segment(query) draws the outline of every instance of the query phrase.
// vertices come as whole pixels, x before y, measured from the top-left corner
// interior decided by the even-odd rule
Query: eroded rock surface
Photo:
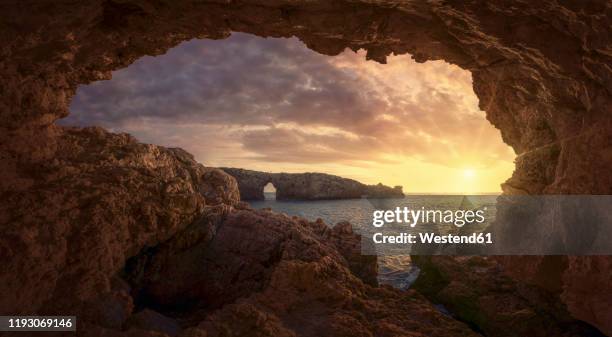
[[[496,257],[503,267],[505,274],[517,279],[559,295],[571,313],[579,313],[579,318],[596,326],[608,335],[612,332],[612,323],[609,318],[612,313],[612,298],[610,291],[612,284],[611,259],[607,256],[548,256],[544,257],[526,256],[520,257],[512,256]]]
[[[611,8],[609,1],[499,1],[477,2],[455,1],[242,1],[180,2],[92,0],[84,2],[27,0],[1,3],[0,94],[0,226],[4,234],[0,239],[0,282],[4,286],[0,302],[2,313],[49,313],[67,307],[88,307],[94,317],[99,305],[115,310],[117,318],[106,322],[114,326],[132,307],[125,285],[114,276],[128,257],[169,238],[190,224],[211,204],[224,200],[231,204],[237,192],[227,177],[213,170],[209,180],[201,180],[199,167],[183,161],[177,151],[133,143],[127,135],[104,136],[103,130],[64,130],[52,123],[68,113],[69,102],[79,84],[110,78],[112,71],[126,66],[144,55],[158,55],[181,42],[193,38],[224,38],[234,31],[279,37],[298,36],[310,49],[333,56],[346,48],[366,48],[369,58],[382,62],[389,53],[410,53],[418,61],[442,59],[471,71],[481,108],[518,155],[515,173],[503,186],[506,193],[612,194],[612,119],[610,97],[612,91]],[[573,257],[552,261],[532,256],[524,259],[508,258],[504,270],[519,280],[537,280],[552,264],[554,272],[549,278],[572,314],[611,334],[608,316],[612,318],[610,257]],[[209,324],[223,330],[224,318],[241,318],[255,326],[266,321],[267,335],[290,334],[279,318],[240,302],[210,317]],[[410,334],[390,321],[386,335]],[[83,323],[90,335],[106,331],[101,326]],[[355,320],[342,316],[345,326],[358,326]],[[284,268],[306,268],[304,264],[286,263]],[[140,330],[126,335],[154,335]],[[202,332],[192,331],[191,336],[202,336]],[[209,199],[197,190],[210,192]]]
[[[543,336],[603,336],[598,330],[579,321],[572,317],[558,296],[558,292],[546,290],[540,287],[515,281],[504,274],[496,260],[490,257],[413,256],[412,259],[421,269],[419,277],[412,287],[424,294],[434,302],[442,304],[453,314],[487,336]]]
[[[372,198],[400,198],[404,196],[401,186],[389,187],[381,184],[373,185],[367,185],[354,180],[333,175],[320,173],[273,173],[233,168],[220,168],[225,172],[236,178],[242,200],[264,200],[264,194],[263,189],[266,184],[271,183],[276,187],[276,200],[313,200],[336,199],[353,199],[365,196]]]
[[[266,211],[255,211],[239,201],[236,180],[219,169],[204,167],[185,151],[138,143],[128,134],[112,134],[100,128],[57,128],[59,150],[54,160],[36,166],[37,189],[35,195],[17,191],[6,193],[2,207],[4,235],[0,239],[2,255],[0,311],[5,314],[70,314],[78,316],[80,336],[346,336],[349,332],[364,336],[410,331],[413,336],[448,336],[473,334],[467,326],[440,313],[420,294],[376,287],[376,257],[360,255],[359,239],[346,222],[331,228],[321,221],[312,222]]]
[[[410,336],[441,336],[461,334],[474,335],[467,326],[441,314],[420,295],[413,291],[404,292],[386,287],[376,288],[376,257],[360,255],[359,239],[345,222],[331,228],[322,222],[312,222],[267,211],[255,211],[247,207],[222,214],[212,213],[153,250],[146,250],[129,261],[126,268],[126,277],[132,285],[137,304],[151,307],[174,316],[189,328],[184,331],[187,336],[379,336],[404,334],[410,331]]]
[[[555,1],[533,2],[527,1],[486,3],[455,1],[444,2],[366,1],[278,1],[210,2],[188,1],[168,5],[147,1],[121,1],[100,0],[77,4],[61,1],[25,1],[1,5],[5,29],[0,32],[3,42],[1,70],[3,80],[1,94],[4,159],[21,152],[21,160],[41,160],[54,156],[54,133],[48,127],[54,120],[68,114],[68,103],[79,84],[110,78],[111,71],[128,65],[143,55],[156,55],[183,41],[193,38],[224,38],[234,31],[279,37],[298,36],[310,49],[333,56],[346,48],[367,50],[369,58],[383,63],[389,53],[410,54],[419,62],[442,59],[471,71],[474,79],[474,89],[489,120],[501,130],[503,138],[518,153],[516,173],[505,185],[506,190],[516,193],[609,193],[612,184],[609,134],[612,126],[609,101],[612,83],[610,36],[611,4],[604,0],[598,1],[559,3]],[[9,162],[3,168],[15,178],[27,178]],[[42,138],[47,141],[45,148],[36,150]]]
[[[19,314],[54,312],[91,311],[92,303],[104,303],[107,296],[117,297],[113,284],[114,275],[122,268],[127,258],[136,254],[145,246],[154,246],[172,237],[196,219],[211,205],[232,205],[240,200],[235,180],[218,169],[207,168],[195,162],[190,154],[180,149],[172,149],[138,143],[128,134],[112,134],[100,128],[58,128],[57,153],[53,160],[29,168],[35,180],[35,190],[4,192],[0,208],[2,231],[0,250],[4,265],[0,272],[0,282],[3,286],[0,302],[0,312]]]

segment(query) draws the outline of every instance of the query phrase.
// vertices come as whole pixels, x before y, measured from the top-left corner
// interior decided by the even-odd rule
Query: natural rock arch
[[[276,188],[276,200],[318,200],[341,199],[355,199],[364,197],[379,198],[399,198],[404,196],[401,186],[389,187],[381,184],[373,185],[366,185],[355,180],[322,173],[278,173],[262,172],[237,168],[220,168],[236,179],[242,200],[264,200],[264,187],[270,183]]]
[[[183,197],[173,199],[176,204],[188,201],[195,211],[202,200],[194,191],[203,192],[211,200],[232,200],[236,187],[216,173],[210,173],[220,184],[205,187],[206,181],[189,180],[190,173],[184,172],[184,180],[173,181],[177,165],[193,164],[190,157],[134,145],[128,137],[114,135],[111,143],[101,130],[76,131],[56,126],[53,122],[68,114],[68,104],[78,85],[109,78],[112,71],[126,66],[144,55],[159,55],[180,42],[193,38],[225,38],[234,30],[264,36],[285,37],[296,36],[317,52],[333,56],[346,48],[368,50],[368,58],[383,62],[388,53],[411,54],[418,61],[442,59],[472,72],[475,92],[489,121],[501,130],[503,139],[518,153],[514,175],[503,185],[506,193],[610,194],[612,190],[611,113],[610,4],[605,1],[558,3],[554,1],[500,3],[452,1],[441,2],[279,1],[212,2],[186,1],[175,3],[100,0],[80,3],[57,1],[25,1],[0,5],[3,20],[0,74],[3,80],[0,89],[0,191],[10,200],[2,206],[2,222],[13,239],[27,236],[24,228],[32,229],[42,222],[53,223],[62,209],[73,207],[54,193],[59,189],[78,188],[67,166],[73,158],[65,158],[64,151],[84,150],[81,159],[92,173],[103,164],[98,161],[88,162],[88,153],[100,145],[136,149],[150,157],[112,157],[106,165],[135,165],[169,171],[163,177],[167,193],[184,192]],[[610,284],[605,272],[610,270],[610,259],[601,258],[570,258],[557,275],[565,302],[576,316],[611,331],[611,327],[597,306],[610,308]],[[59,282],[64,278],[64,254],[100,244],[92,242],[77,245],[60,238],[71,233],[76,236],[75,218],[69,218],[48,235],[57,236],[57,246],[41,246],[33,250],[33,256],[22,256],[9,261],[2,277],[8,292],[19,293],[22,286],[8,275],[20,273],[36,281],[38,271],[21,270],[30,266],[44,266],[47,277]],[[121,252],[89,265],[97,274],[117,269],[126,258],[145,245],[161,240],[185,226],[191,216],[169,212],[172,225],[159,234],[144,235],[128,244],[107,243],[107,248]],[[530,259],[515,265],[523,268],[523,277],[537,277],[541,260]],[[44,299],[33,293],[24,295],[25,306],[37,308]],[[150,207],[165,212],[167,200],[152,201]],[[114,186],[111,193],[121,196],[129,187]],[[33,218],[26,215],[41,207],[48,208],[51,213],[37,212]],[[60,286],[40,291],[54,291],[59,298],[65,289]]]

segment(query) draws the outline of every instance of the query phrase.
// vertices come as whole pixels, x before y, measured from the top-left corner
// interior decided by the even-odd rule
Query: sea
[[[407,195],[403,198],[383,199],[371,199],[367,198],[353,199],[306,201],[287,201],[275,200],[275,192],[264,192],[265,200],[250,202],[251,206],[256,209],[269,208],[274,211],[292,216],[299,216],[314,222],[318,217],[331,227],[339,222],[346,221],[350,222],[357,233],[360,229],[372,225],[372,212],[377,209],[393,209],[397,206],[408,206],[417,208],[424,207],[438,208],[448,206],[447,204],[465,202],[463,196],[415,195]],[[400,289],[407,289],[418,278],[420,269],[412,263],[409,255],[393,255],[391,256],[378,256],[378,280],[380,284],[387,284]],[[494,212],[497,195],[480,195],[471,199],[479,201],[480,206],[485,205]]]

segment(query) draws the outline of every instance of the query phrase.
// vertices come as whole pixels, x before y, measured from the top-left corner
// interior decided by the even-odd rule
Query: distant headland
[[[389,187],[380,183],[376,185],[367,185],[355,180],[323,173],[273,173],[256,171],[237,168],[220,168],[224,171],[234,177],[237,181],[242,200],[264,200],[264,188],[266,184],[272,183],[276,189],[276,200],[317,200],[340,199],[352,199],[365,197],[374,198],[400,198],[405,197],[401,186]]]

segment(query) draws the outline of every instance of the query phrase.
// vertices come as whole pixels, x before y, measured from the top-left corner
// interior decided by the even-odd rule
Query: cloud
[[[512,154],[502,142],[499,133],[485,119],[472,90],[470,73],[440,61],[417,64],[407,56],[391,56],[386,66],[365,60],[365,54],[348,51],[333,57],[315,54],[296,39],[265,39],[242,34],[235,34],[224,40],[193,40],[182,44],[160,57],[145,57],[127,68],[113,73],[113,80],[94,83],[80,88],[71,105],[71,115],[61,124],[82,125],[99,125],[132,133],[145,141],[173,146],[181,146],[196,153],[201,160],[245,166],[253,162],[314,164],[319,163],[342,163],[348,165],[399,161],[407,158],[449,166],[457,166],[468,160],[480,166],[493,165],[500,160],[511,160]]]
[[[260,39],[239,33],[228,39],[220,41],[206,40],[196,40],[185,43],[158,58],[146,57],[128,68],[115,73],[112,81],[95,83],[80,90],[71,107],[73,114],[70,120],[85,123],[117,124],[136,117],[153,117],[184,121],[217,124],[269,125],[274,122],[287,121],[298,121],[304,123],[336,124],[348,116],[362,121],[375,113],[366,109],[374,101],[360,97],[358,89],[350,77],[337,69],[324,58],[308,50],[296,39]]]

